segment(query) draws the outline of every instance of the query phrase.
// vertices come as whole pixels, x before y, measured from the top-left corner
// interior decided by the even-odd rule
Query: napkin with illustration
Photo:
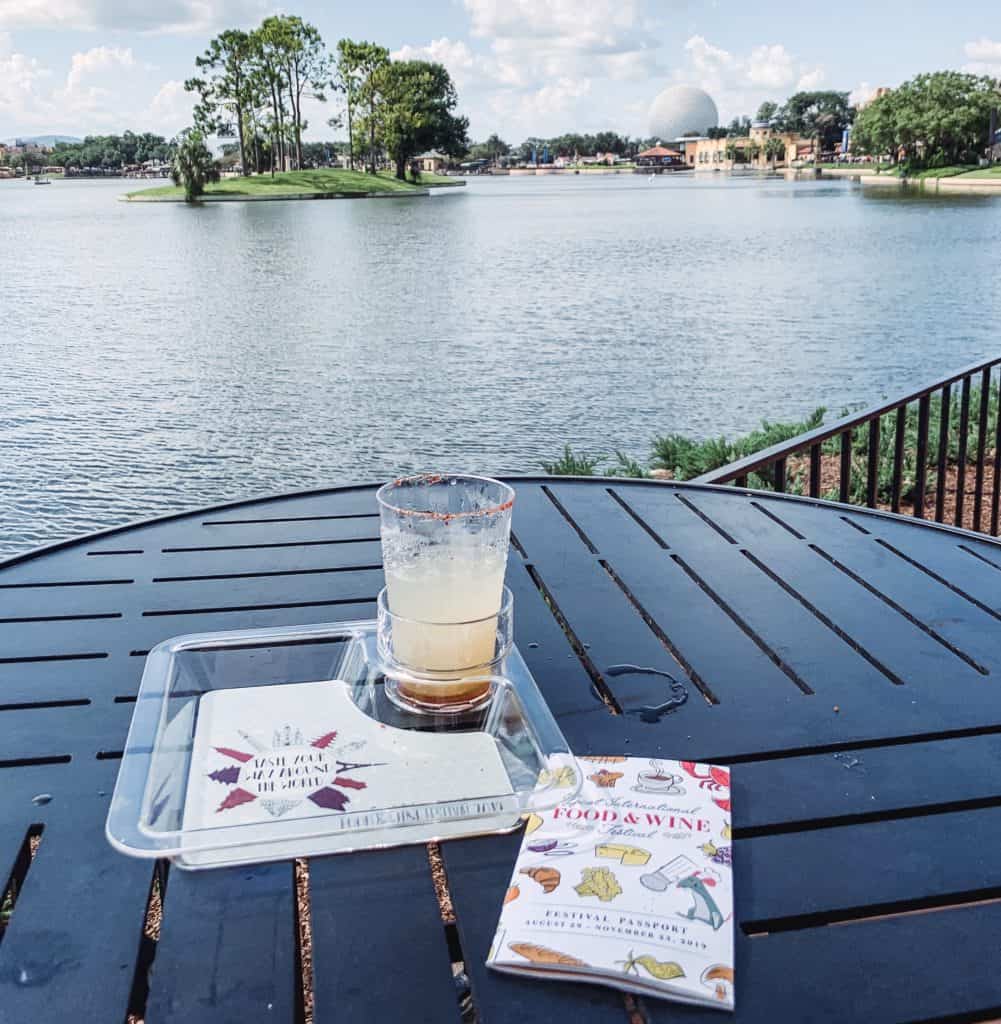
[[[596,983],[638,993],[728,1009],[734,1006],[733,895],[731,856],[730,776],[727,769],[693,762],[607,756],[578,758],[585,779],[578,797],[541,815],[531,813],[487,963],[499,971]]]

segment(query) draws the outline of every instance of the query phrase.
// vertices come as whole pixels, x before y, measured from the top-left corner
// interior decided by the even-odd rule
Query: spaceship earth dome
[[[664,140],[670,140],[691,132],[703,135],[707,128],[717,126],[719,117],[716,105],[708,93],[696,87],[681,85],[676,85],[667,88],[656,97],[650,109],[650,135]]]

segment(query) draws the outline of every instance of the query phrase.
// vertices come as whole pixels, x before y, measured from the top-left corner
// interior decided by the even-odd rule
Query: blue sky
[[[342,35],[379,41],[399,56],[440,59],[452,72],[475,139],[496,131],[512,142],[535,135],[609,128],[635,135],[647,135],[649,105],[660,90],[677,81],[702,86],[712,94],[724,119],[754,111],[762,99],[780,100],[798,88],[839,88],[861,98],[878,85],[894,85],[920,71],[956,67],[1001,76],[1001,7],[996,0],[971,0],[946,7],[928,0],[846,0],[820,6],[788,2],[750,3],[733,0],[439,0],[381,0],[343,5],[306,0],[281,7],[257,0],[0,0],[0,139],[13,135],[153,130],[170,136],[189,122],[191,104],[182,81],[193,72],[193,60],[214,33],[225,27],[251,27],[267,14],[283,10],[313,21],[331,47]],[[310,112],[312,138],[330,137],[324,122],[331,112],[316,105]]]

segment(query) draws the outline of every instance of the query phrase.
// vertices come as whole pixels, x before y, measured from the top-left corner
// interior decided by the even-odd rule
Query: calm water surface
[[[839,182],[613,177],[483,179],[428,199],[211,205],[203,208],[116,203],[124,182],[57,182],[45,189],[0,181],[0,368],[0,554],[140,517],[270,492],[384,477],[401,470],[447,466],[496,473],[534,471],[568,441],[586,452],[646,456],[652,435],[676,430],[702,436],[748,430],[762,417],[797,417],[817,406],[873,401],[1001,348],[1001,199],[916,197]]]

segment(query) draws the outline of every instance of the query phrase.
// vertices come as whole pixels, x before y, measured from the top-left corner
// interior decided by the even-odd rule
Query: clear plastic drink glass
[[[378,491],[386,588],[379,602],[380,650],[394,671],[387,691],[393,699],[417,709],[456,710],[475,706],[489,698],[489,679],[510,644],[511,620],[510,595],[504,603],[504,579],[510,534],[514,492],[510,486],[490,478],[455,474],[428,474],[395,480]]]

